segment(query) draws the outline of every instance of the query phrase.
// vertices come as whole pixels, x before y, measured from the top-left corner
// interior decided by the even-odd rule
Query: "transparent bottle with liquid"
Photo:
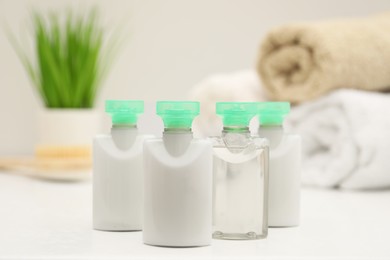
[[[200,139],[194,139],[191,129],[192,121],[199,113],[199,102],[159,101],[157,105],[157,114],[162,117],[165,127],[162,138],[145,140],[144,147],[145,178],[144,187],[144,215],[143,238],[144,243],[150,245],[174,247],[182,247],[205,246],[211,243],[212,193],[212,149],[210,140]]]
[[[265,138],[251,137],[249,129],[249,122],[256,115],[258,102],[220,102],[216,104],[216,113],[221,117],[224,125],[221,137],[213,137],[213,212],[213,238],[218,239],[259,239],[267,237],[268,226],[267,219],[268,214],[267,210],[268,178],[268,142]]]
[[[259,117],[259,124],[258,135],[269,140],[270,146],[269,192],[269,197],[268,222],[270,227],[285,227],[298,226],[300,221],[300,183],[301,161],[301,137],[298,135],[286,133],[283,127],[283,123],[284,117],[290,112],[290,104],[287,102],[260,102],[258,111]]]
[[[93,140],[93,228],[98,230],[111,231],[133,231],[142,229],[143,193],[143,144],[144,140],[153,136],[141,135],[138,134],[137,125],[137,119],[139,114],[143,113],[144,106],[143,101],[119,100],[106,100],[105,109],[112,117],[112,123],[111,134],[107,135],[97,135]]]

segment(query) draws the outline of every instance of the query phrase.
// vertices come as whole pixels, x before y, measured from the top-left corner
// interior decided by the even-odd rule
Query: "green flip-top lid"
[[[105,105],[105,111],[112,116],[112,124],[136,124],[138,119],[138,115],[144,113],[144,102],[139,100],[106,100]]]
[[[290,103],[288,102],[259,102],[258,105],[258,112],[260,125],[279,125],[283,124],[284,117],[290,112]]]
[[[225,126],[248,126],[251,119],[257,114],[258,106],[258,102],[216,102],[216,114],[222,118],[223,124]]]
[[[156,105],[156,112],[162,119],[164,123],[165,128],[191,128],[192,123],[194,118],[200,113],[200,103],[192,101],[159,101]]]

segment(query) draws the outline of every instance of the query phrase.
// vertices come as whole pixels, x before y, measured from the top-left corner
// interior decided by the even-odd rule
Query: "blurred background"
[[[386,174],[388,135],[384,130],[390,125],[390,121],[382,111],[386,111],[390,95],[381,93],[389,90],[390,82],[390,14],[390,2],[384,0],[362,1],[345,0],[341,1],[257,1],[253,0],[231,1],[131,0],[127,1],[111,0],[80,1],[64,0],[0,0],[0,63],[1,79],[0,112],[1,123],[0,138],[0,157],[36,156],[45,158],[72,157],[90,157],[90,149],[79,145],[90,145],[91,136],[97,133],[109,133],[111,118],[104,113],[104,100],[109,99],[139,99],[145,101],[145,113],[139,120],[139,132],[161,135],[163,122],[155,115],[155,101],[194,99],[202,102],[201,116],[194,123],[195,133],[203,137],[220,132],[221,123],[214,113],[215,101],[261,101],[270,100],[289,101],[293,104],[292,113],[287,118],[286,129],[303,136],[303,183],[322,187],[369,188],[382,188],[390,186],[390,177]],[[24,54],[36,66],[35,31],[39,26],[32,19],[33,12],[44,17],[61,17],[71,10],[75,16],[67,20],[87,19],[95,7],[100,18],[93,23],[96,30],[103,30],[103,42],[116,37],[120,44],[112,63],[102,60],[99,65],[109,65],[108,72],[98,87],[96,96],[91,94],[86,104],[61,106],[46,103],[27,73]],[[80,82],[95,69],[84,64],[75,73]],[[62,86],[65,94],[60,94],[61,99],[70,96],[70,102],[77,91]],[[57,73],[49,72],[53,65],[49,59],[47,77],[55,77]],[[86,60],[81,55],[70,55],[69,62],[73,59]],[[357,179],[347,184],[344,179],[357,175]],[[75,116],[73,108],[81,108],[82,112]],[[78,33],[75,25],[75,35],[82,38],[86,33]],[[63,85],[66,78],[61,78],[58,82]],[[102,52],[112,49],[106,45]],[[371,127],[360,127],[362,122]],[[104,74],[97,71],[97,77]]]
[[[255,67],[260,43],[267,32],[273,27],[294,21],[309,21],[348,16],[363,16],[390,9],[390,2],[385,0],[361,1],[346,0],[316,1],[303,0],[293,1],[259,1],[253,0],[231,1],[218,0],[210,1],[205,0],[193,1],[170,0],[164,1],[148,0],[130,1],[112,0],[79,1],[61,0],[56,1],[46,0],[0,0],[0,15],[2,24],[7,23],[16,36],[27,40],[31,38],[32,27],[30,21],[31,10],[60,11],[70,7],[80,11],[86,11],[95,6],[99,7],[104,25],[109,28],[123,27],[123,33],[128,36],[98,96],[96,104],[97,109],[103,112],[103,103],[105,99],[115,98],[132,99],[142,99],[151,104],[156,100],[167,99],[186,99],[192,87],[204,78],[215,73],[226,73],[238,70]],[[43,105],[6,35],[3,30],[0,34],[0,61],[1,81],[0,110],[1,125],[0,144],[0,155],[33,154],[36,136],[36,114]],[[151,125],[151,132],[159,132],[160,123],[152,122],[156,119],[149,117]],[[109,124],[105,120],[106,124],[101,130],[108,131]]]

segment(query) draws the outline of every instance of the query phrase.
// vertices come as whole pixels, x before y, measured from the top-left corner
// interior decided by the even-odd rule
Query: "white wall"
[[[122,24],[124,31],[131,36],[123,50],[106,82],[97,104],[98,108],[102,108],[103,100],[111,98],[145,99],[148,103],[148,113],[153,113],[153,101],[161,99],[184,99],[192,86],[204,77],[213,73],[226,72],[252,67],[255,61],[259,42],[269,28],[291,21],[320,19],[344,16],[357,16],[384,11],[390,9],[390,1],[386,0],[359,1],[353,0],[329,0],[315,1],[305,0],[287,1],[275,0],[271,1],[249,0],[149,0],[130,1],[110,0],[83,1],[52,0],[0,0],[0,23],[7,23],[14,32],[27,38],[29,9],[55,10],[71,6],[81,9],[95,4],[101,7],[106,24],[110,26]],[[37,111],[41,106],[41,102],[31,85],[21,65],[4,33],[0,31],[0,144],[0,155],[32,153],[34,141],[36,137],[35,126],[35,118]],[[153,124],[152,131],[159,130],[160,124],[152,118],[146,121]],[[147,130],[145,123],[142,130]]]

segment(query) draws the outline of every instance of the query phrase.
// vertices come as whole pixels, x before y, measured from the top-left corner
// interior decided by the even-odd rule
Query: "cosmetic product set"
[[[194,118],[199,115],[200,102],[159,101],[156,105],[156,112],[164,121],[164,130],[162,138],[138,134],[137,125],[138,116],[143,113],[143,101],[123,100],[107,100],[106,111],[112,118],[111,135],[97,135],[93,141],[93,229],[108,231],[143,231],[143,242],[149,245],[173,247],[189,247],[210,245],[212,238],[217,239],[246,240],[267,238],[268,227],[287,227],[299,225],[300,162],[301,141],[299,136],[285,133],[283,129],[283,120],[290,110],[290,104],[286,102],[217,102],[216,107],[216,114],[222,118],[223,128],[220,136],[203,139],[194,138],[191,129]],[[249,123],[256,115],[259,119],[259,132],[252,136],[249,130]]]

